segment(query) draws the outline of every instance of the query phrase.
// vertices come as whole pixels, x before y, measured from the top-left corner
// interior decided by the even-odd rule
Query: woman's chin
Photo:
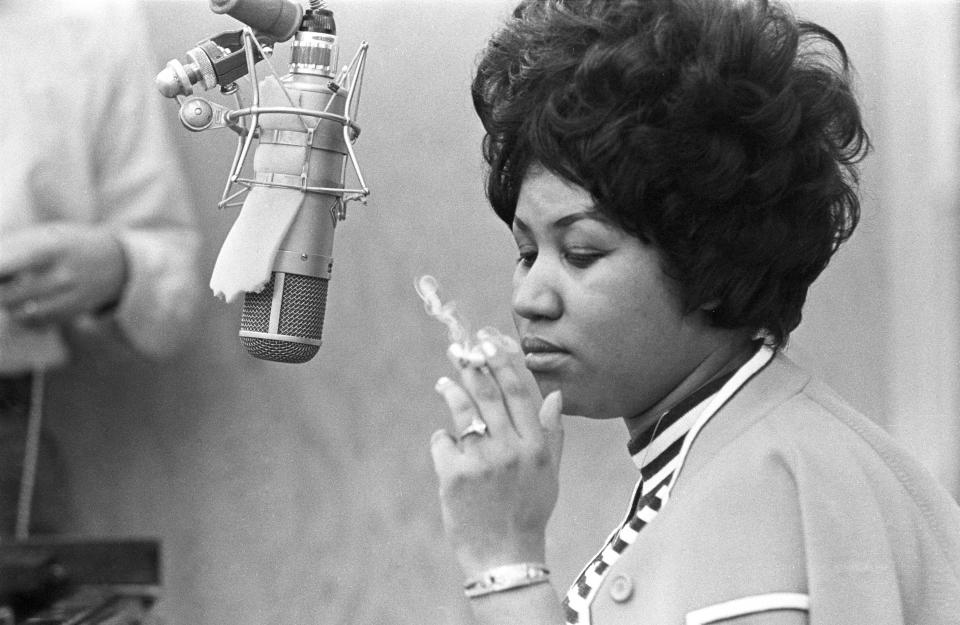
[[[569,416],[576,416],[599,420],[615,418],[620,418],[624,415],[612,409],[606,397],[588,396],[584,393],[584,389],[569,385],[554,377],[535,375],[535,379],[541,395],[544,398],[557,389],[562,392],[562,414]]]
[[[555,377],[549,376],[545,376],[534,373],[533,376],[542,397],[545,397],[555,390],[563,390],[561,382]]]
[[[581,401],[576,390],[564,385],[557,378],[535,375],[536,382],[542,397],[546,397],[551,393],[559,389],[562,394],[562,406],[561,410],[564,415],[575,415],[579,416],[587,414],[590,410],[590,406]]]

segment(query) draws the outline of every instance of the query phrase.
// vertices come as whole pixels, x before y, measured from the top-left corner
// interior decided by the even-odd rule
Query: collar
[[[657,421],[631,439],[626,446],[644,481],[649,482],[679,453],[685,436],[696,421],[709,399],[734,375],[735,371],[731,371],[706,383],[680,401],[662,414]]]

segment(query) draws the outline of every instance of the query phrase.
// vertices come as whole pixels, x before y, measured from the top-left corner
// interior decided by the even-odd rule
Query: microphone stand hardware
[[[239,135],[237,148],[218,208],[233,207],[242,205],[242,197],[254,186],[293,189],[305,192],[335,195],[341,197],[341,202],[359,201],[365,205],[369,192],[352,145],[361,133],[356,121],[359,104],[359,96],[368,48],[367,42],[361,43],[350,64],[344,67],[335,79],[326,83],[331,95],[325,110],[320,111],[296,106],[291,96],[270,60],[272,49],[265,45],[248,26],[238,32],[240,50],[234,51],[227,49],[221,62],[230,64],[223,75],[232,79],[248,74],[252,87],[252,106],[244,107],[235,80],[222,86],[221,93],[236,95],[238,108],[234,110],[183,90],[175,95],[180,104],[179,118],[183,126],[194,133],[214,128],[229,128]],[[265,133],[260,127],[260,115],[298,115],[304,129],[301,134],[309,138],[291,145],[303,145],[308,150],[303,163],[304,173],[308,165],[310,148],[319,146],[312,144],[313,128],[304,121],[304,117],[330,121],[342,125],[343,142],[359,186],[355,188],[346,188],[342,177],[340,187],[311,186],[306,183],[306,173],[300,176],[299,181],[284,180],[278,174],[271,180],[241,177],[241,171],[247,159],[254,138],[264,141]],[[290,107],[260,107],[260,87],[255,66],[260,61],[264,61],[282,89]],[[312,71],[294,57],[292,74],[323,75],[317,71]],[[308,50],[300,55],[310,59],[318,58],[316,42],[307,40],[301,47]],[[343,115],[328,111],[336,98],[345,98]],[[217,83],[207,78],[215,72],[201,72],[206,88],[213,88]],[[243,72],[238,68],[235,60],[241,52],[247,62]],[[187,54],[192,58],[203,57],[196,51],[210,48],[202,44]],[[166,67],[176,71],[187,66],[171,60]],[[230,34],[232,43],[234,33],[225,33],[209,41],[228,41],[223,37]],[[345,215],[345,208],[338,210],[341,220]],[[189,85],[189,79],[181,78],[180,84]],[[235,184],[244,188],[232,193]],[[168,95],[161,85],[161,92]]]

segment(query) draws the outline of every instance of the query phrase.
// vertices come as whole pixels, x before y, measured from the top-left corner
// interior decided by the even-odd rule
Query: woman
[[[466,578],[465,591],[479,623],[762,623],[883,624],[956,622],[960,611],[960,511],[943,489],[878,428],[779,352],[799,321],[807,289],[858,222],[855,167],[869,145],[851,89],[847,54],[838,38],[817,25],[797,21],[780,5],[740,0],[526,0],[484,50],[473,85],[474,104],[485,128],[489,199],[498,216],[511,227],[519,252],[512,304],[523,354],[492,336],[482,343],[486,365],[462,367],[458,383],[443,377],[436,385],[452,413],[453,428],[436,432],[431,442],[446,529]],[[549,580],[543,534],[557,497],[562,434],[560,411],[593,419],[624,418],[641,477],[627,516],[562,598]],[[522,384],[524,366],[532,372],[544,402]]]

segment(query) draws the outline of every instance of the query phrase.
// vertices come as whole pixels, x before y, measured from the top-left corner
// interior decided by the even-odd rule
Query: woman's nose
[[[539,259],[525,272],[515,275],[513,287],[512,307],[515,314],[521,317],[532,320],[539,319],[556,319],[561,315],[563,306],[556,278],[551,272],[548,263]]]

